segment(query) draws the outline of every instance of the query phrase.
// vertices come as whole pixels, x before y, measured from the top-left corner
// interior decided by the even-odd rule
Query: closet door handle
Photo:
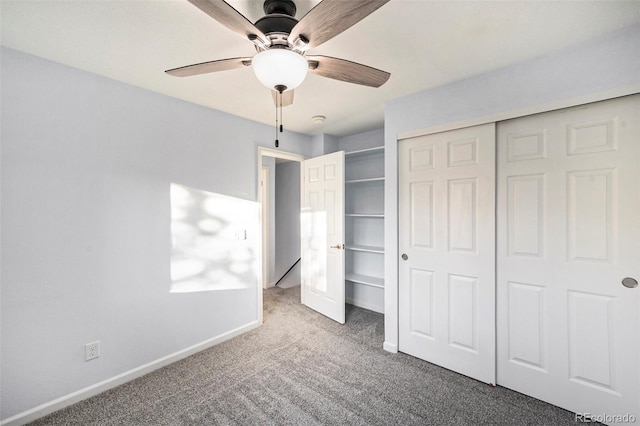
[[[628,288],[634,288],[638,287],[638,281],[635,279],[630,277],[626,277],[621,281],[622,285]]]
[[[408,257],[407,254],[404,254],[404,252],[401,256],[402,260],[406,261],[407,259],[408,261]]]
[[[330,248],[341,249],[341,248],[344,249],[344,244],[341,245],[339,244],[335,245],[330,246]]]

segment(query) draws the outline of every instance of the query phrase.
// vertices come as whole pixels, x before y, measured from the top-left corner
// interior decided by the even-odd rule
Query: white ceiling
[[[640,1],[459,1],[393,0],[358,24],[310,52],[352,60],[390,72],[391,79],[378,90],[310,75],[296,91],[294,105],[284,108],[284,124],[287,129],[309,134],[325,133],[342,136],[382,127],[385,101],[536,57],[640,22]],[[231,57],[252,56],[255,52],[252,44],[230,31],[185,0],[65,1],[2,1],[0,5],[1,23],[1,43],[5,46],[167,95],[267,124],[273,124],[275,112],[269,91],[260,84],[249,68],[183,78],[167,76],[163,70],[190,64]],[[261,0],[227,0],[253,23],[263,15]],[[318,0],[296,0],[299,20]],[[313,115],[323,115],[328,118],[321,125],[310,121]]]

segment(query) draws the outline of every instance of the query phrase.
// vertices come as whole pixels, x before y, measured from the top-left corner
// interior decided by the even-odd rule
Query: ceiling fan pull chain
[[[275,136],[275,146],[276,148],[279,147],[278,132],[278,107],[276,104],[275,113],[276,111],[276,115]]]
[[[278,128],[281,134],[283,131],[283,126],[281,122],[282,120],[282,106],[283,100],[282,96],[284,91],[287,90],[287,87],[283,85],[276,85],[274,88],[276,92],[276,147],[280,146],[277,138]],[[278,125],[279,121],[278,120],[278,108],[280,111],[280,125]]]
[[[283,93],[281,92],[279,93],[280,97],[280,101],[279,105],[280,109],[280,133],[284,132],[283,131]]]

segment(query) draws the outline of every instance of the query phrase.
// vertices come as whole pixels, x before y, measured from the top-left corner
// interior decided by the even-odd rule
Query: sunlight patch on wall
[[[171,234],[172,240],[171,263],[171,285],[170,292],[177,293],[240,289],[257,286],[259,257],[259,207],[258,203],[224,195],[212,193],[176,184],[171,184],[170,192],[171,204]]]

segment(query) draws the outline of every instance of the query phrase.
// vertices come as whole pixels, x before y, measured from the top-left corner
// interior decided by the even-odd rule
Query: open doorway
[[[270,162],[267,157],[295,162],[298,169],[296,174],[283,178],[288,184],[298,183],[303,187],[294,189],[300,194],[296,201],[290,202],[288,207],[298,209],[289,214],[290,220],[284,219],[281,226],[288,235],[280,250],[285,247],[290,256],[284,256],[280,268],[274,268],[275,273],[283,274],[279,279],[294,270],[298,261],[293,254],[297,251],[301,254],[300,277],[301,290],[300,295],[302,304],[342,324],[345,322],[345,254],[344,151],[339,151],[308,159],[298,155],[261,148],[259,150],[257,176],[266,176],[270,174],[264,166]],[[263,217],[262,223],[263,251],[268,257],[259,256],[264,266],[261,275],[262,289],[272,282],[268,265],[278,260],[278,253],[270,253],[271,237],[267,237],[271,224]],[[272,185],[264,185],[259,180],[261,210],[261,214],[269,214],[268,203],[279,198],[277,194],[271,195],[269,189],[276,191],[277,181]],[[261,310],[263,305],[262,295],[258,295],[258,304]],[[283,176],[286,162],[280,161],[283,166]],[[298,238],[301,245],[298,249]],[[276,237],[275,246],[279,242]],[[263,320],[261,311],[259,317]]]
[[[300,185],[301,181],[300,166],[305,157],[301,155],[265,148],[258,148],[258,200],[261,205],[262,253],[262,267],[261,274],[262,290],[277,285],[281,287],[292,287],[300,284]],[[260,291],[260,303],[263,296]]]

